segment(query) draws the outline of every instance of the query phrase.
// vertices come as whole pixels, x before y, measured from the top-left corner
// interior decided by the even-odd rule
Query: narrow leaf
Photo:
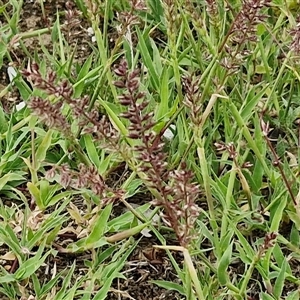
[[[107,224],[109,217],[111,213],[112,205],[107,205],[101,212],[98,217],[94,224],[93,228],[90,234],[86,239],[86,244],[90,244],[94,243],[102,238],[107,228]]]
[[[186,293],[182,286],[176,283],[162,280],[153,280],[149,282],[151,282],[162,288],[169,290],[174,290],[178,292],[183,295],[186,295]]]
[[[231,243],[227,248],[223,254],[218,264],[218,271],[217,273],[218,279],[221,285],[225,285],[228,281],[228,274],[227,269],[230,263],[230,261],[232,254],[232,247],[233,243]]]
[[[282,294],[285,282],[285,274],[287,267],[287,262],[285,259],[283,263],[281,266],[281,268],[277,278],[276,279],[273,291],[273,295],[277,298],[275,299],[280,299],[280,298]]]
[[[46,154],[51,144],[53,131],[52,130],[48,130],[48,131],[44,137],[41,143],[38,147],[36,153],[36,161],[38,165],[36,166],[38,170],[40,166],[40,163],[44,161],[46,156]]]
[[[100,165],[100,161],[98,152],[92,139],[91,135],[86,135],[88,134],[84,135],[84,141],[87,152],[89,158],[98,169]]]
[[[40,190],[37,188],[38,187],[31,182],[28,182],[27,185],[27,187],[30,193],[33,197],[36,203],[41,210],[44,210],[45,208],[44,204],[41,199]]]

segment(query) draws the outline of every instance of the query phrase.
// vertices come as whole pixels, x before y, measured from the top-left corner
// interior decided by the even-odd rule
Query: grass
[[[0,109],[0,246],[1,261],[0,292],[2,299],[134,299],[120,284],[130,280],[128,268],[136,251],[146,239],[155,253],[148,264],[163,263],[155,254],[162,256],[171,266],[177,280],[161,277],[148,280],[150,292],[157,285],[167,299],[299,299],[299,200],[299,26],[297,1],[213,1],[149,0],[146,4],[141,1],[89,1],[77,0],[64,11],[59,10],[53,15],[53,23],[24,31],[22,17],[27,1],[12,1],[1,3],[0,67],[14,66],[17,76],[5,85],[0,93],[4,100],[13,90],[18,92],[18,100],[9,109],[3,100]],[[41,20],[47,19],[47,3],[40,1]],[[87,50],[80,59],[78,52],[84,41]],[[87,35],[85,26],[92,28],[95,42]],[[25,108],[15,109],[18,102],[26,102]],[[30,38],[39,42],[37,47],[30,46]],[[45,44],[46,36],[50,37],[51,44]],[[164,137],[171,130],[171,138]]]

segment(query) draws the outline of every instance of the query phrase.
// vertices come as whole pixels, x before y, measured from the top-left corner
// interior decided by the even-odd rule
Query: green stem
[[[256,143],[253,139],[247,126],[242,118],[232,100],[229,104],[229,108],[239,127],[241,129],[244,136],[248,143],[248,144],[255,154],[257,158],[263,166],[264,170],[269,178],[271,178],[271,172],[268,167],[266,163],[265,159],[260,152],[259,148],[257,147]]]

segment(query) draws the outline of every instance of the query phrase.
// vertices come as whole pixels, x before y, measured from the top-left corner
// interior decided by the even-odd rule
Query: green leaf
[[[257,104],[262,98],[265,93],[266,89],[270,86],[266,84],[261,90],[260,92],[255,95],[255,92],[254,87],[249,91],[244,103],[244,104],[240,111],[240,115],[244,122],[248,122],[246,121],[253,115],[253,111]],[[257,89],[257,86],[255,86],[255,89]]]
[[[66,217],[62,216],[59,215],[61,208],[59,208],[54,214],[45,221],[43,223],[41,227],[36,231],[32,237],[28,238],[28,240],[26,244],[26,246],[29,250],[33,249],[34,246],[41,243],[41,242],[45,237],[45,241],[47,241],[49,236],[51,237],[51,235],[54,229],[62,225],[67,219]],[[61,206],[64,208],[66,204],[65,203]]]
[[[14,173],[9,173],[7,174],[6,174],[0,178],[0,190],[2,190],[7,183],[11,181],[22,181],[26,179],[22,176],[18,174]]]
[[[67,200],[63,202],[52,212],[51,217],[47,218],[39,227],[32,237],[28,238],[28,240],[26,244],[26,247],[30,250],[35,246],[40,243],[45,237],[47,242],[47,234],[51,235],[53,228],[57,228],[57,227],[62,225],[67,219],[64,215],[60,215],[66,208],[70,201],[70,199],[67,199]]]
[[[151,17],[152,15],[155,19],[157,23],[161,22],[161,21],[163,18],[164,13],[164,9],[163,9],[161,1],[153,0],[149,0],[148,3],[150,4],[148,4],[151,9]],[[164,25],[163,28],[165,29]]]
[[[230,263],[230,262],[232,255],[232,247],[233,243],[230,243],[227,248],[223,254],[219,262],[218,261],[218,266],[217,273],[218,279],[221,285],[225,285],[228,281],[228,274],[227,269]]]
[[[76,266],[76,262],[74,262],[71,267],[69,271],[65,277],[64,275],[64,278],[62,286],[59,291],[55,296],[54,300],[60,300],[64,299],[64,297],[66,293],[69,289],[71,285],[71,280],[73,276],[74,271]]]
[[[238,243],[236,243],[235,246],[239,254],[239,257],[244,264],[251,264],[252,260],[251,259],[244,250],[242,246]]]
[[[126,198],[130,198],[131,197],[139,192],[139,188],[142,186],[143,182],[141,179],[133,179],[128,185],[126,188]]]
[[[243,133],[243,135],[248,143],[249,148],[251,148],[255,154],[257,159],[260,161],[263,167],[266,174],[270,179],[271,176],[271,172],[265,160],[265,158],[261,153],[256,143],[253,139],[253,137],[243,119],[237,109],[237,108],[232,100],[228,106],[238,126],[241,130]]]
[[[42,180],[38,182],[40,183],[39,184],[40,196],[41,200],[44,206],[45,206],[46,199],[47,199],[49,194],[50,184],[48,180]]]
[[[31,182],[28,182],[27,185],[27,187],[30,193],[33,197],[36,203],[41,210],[44,210],[45,208],[43,201],[42,202],[40,191],[36,185]]]
[[[107,229],[107,223],[110,216],[111,215],[112,205],[110,205],[112,204],[108,205],[102,210],[97,219],[96,219],[91,232],[87,238],[86,239],[85,243],[88,245],[88,244],[92,244],[100,240],[103,236]]]
[[[300,231],[300,216],[296,213],[289,210],[288,209],[287,213],[289,217],[293,222],[297,230]]]
[[[119,241],[122,240],[126,239],[139,233],[145,228],[151,224],[149,223],[145,223],[140,225],[139,225],[117,233],[113,235],[106,238],[106,241],[110,243],[114,243]]]
[[[163,117],[167,115],[169,111],[169,107],[168,103],[169,99],[169,71],[168,67],[165,66],[162,73],[160,84],[160,102],[158,106],[157,105],[157,110],[155,118],[155,120],[159,120]]]
[[[89,158],[97,168],[98,169],[100,165],[100,161],[98,152],[92,139],[91,135],[86,134],[83,136],[85,145],[87,152]]]
[[[272,232],[278,232],[279,230],[279,226],[281,222],[283,214],[283,212],[286,206],[287,201],[287,197],[283,196],[284,197],[279,197],[277,198],[276,203],[277,205],[272,206],[271,210],[270,208],[271,221],[271,225],[269,231]]]
[[[257,67],[256,65],[255,72],[255,73],[260,74],[266,74],[267,72],[266,67],[263,65],[258,65]],[[273,70],[269,67],[268,66],[268,71],[270,72]]]
[[[22,78],[18,76],[14,81],[14,82],[20,93],[21,97],[20,97],[23,101],[27,101],[30,97],[32,93],[32,91],[28,85]]]
[[[8,127],[8,123],[6,119],[5,114],[3,110],[2,106],[0,106],[0,133],[3,133],[7,131]]]
[[[290,242],[294,245],[296,246],[299,245],[300,241],[300,236],[299,231],[296,227],[294,223],[291,229],[290,236]]]
[[[41,266],[45,261],[48,256],[55,253],[55,251],[51,250],[47,252],[42,256],[41,256],[44,250],[44,245],[40,245],[38,250],[36,254],[31,258],[21,264],[18,270],[17,270],[15,274],[15,278],[18,280],[23,280],[27,278],[36,272]]]
[[[85,85],[86,77],[91,67],[91,65],[93,61],[93,52],[85,61],[77,77],[77,82],[75,87],[73,88],[75,89],[74,94],[74,98],[76,98],[80,97],[85,87]],[[96,71],[99,72],[99,70]]]
[[[75,243],[72,243],[67,246],[67,249],[74,253],[86,251],[90,249],[96,249],[103,246],[108,244],[108,243],[104,237],[92,244],[91,243],[87,244],[86,242],[86,238],[84,238],[80,240]]]
[[[162,280],[152,280],[149,282],[156,284],[158,286],[167,290],[173,290],[178,292],[183,295],[186,295],[186,293],[183,287],[180,285],[176,283]]]
[[[110,257],[111,257],[111,256],[117,248],[117,246],[115,245],[111,245],[113,246],[109,246],[106,250],[100,252],[98,256],[97,255],[97,259],[96,263],[99,264],[97,265],[104,264],[104,261]]]
[[[111,270],[110,274],[107,270],[102,271],[100,268],[101,273],[99,274],[96,273],[94,276],[98,281],[100,277],[104,273],[108,274],[109,277],[102,278],[104,279],[104,283],[102,287],[92,300],[102,300],[107,299],[107,294],[109,290],[114,279],[118,276],[120,271],[124,266],[127,259],[132,252],[136,247],[138,243],[139,242],[134,242],[131,247],[125,247],[129,249],[127,249],[124,255],[115,262],[109,265],[105,268]]]
[[[0,41],[0,67],[2,67],[3,63],[3,58],[7,51],[7,44],[4,42]]]
[[[132,222],[135,217],[130,211],[128,211],[109,221],[107,225],[109,229],[109,232],[119,232],[123,230],[129,229]],[[152,204],[147,203],[141,206],[136,209],[139,213],[143,215],[144,214],[150,209],[151,205]]]
[[[16,11],[15,12],[9,20],[9,22],[8,22],[11,29],[14,34],[17,34],[18,30],[18,20],[19,22],[18,8],[17,6],[21,5],[21,3],[17,3],[15,7],[16,7]],[[10,2],[12,2],[11,0]]]
[[[261,293],[260,295],[262,300],[275,300],[273,297],[268,294],[264,293]]]
[[[47,207],[53,206],[54,205],[64,198],[69,197],[67,196],[82,194],[82,191],[64,191],[66,192],[61,192],[56,195],[52,197],[47,199],[46,206]]]
[[[87,16],[87,9],[85,5],[85,1],[81,0],[75,0],[76,5],[82,13],[83,13],[86,18]]]
[[[282,294],[285,282],[285,274],[287,267],[287,262],[285,258],[281,267],[280,271],[277,277],[274,285],[273,294],[275,297],[275,298],[279,300]]]
[[[220,250],[223,252],[227,250],[231,243],[232,237],[234,233],[233,230],[229,229],[227,233],[224,235],[220,241],[220,246],[219,244]]]
[[[249,258],[250,262],[252,262],[255,256],[255,253],[253,249],[249,243],[239,230],[234,225],[229,219],[229,223],[231,224],[231,228],[234,230],[236,235],[237,235],[239,241],[243,248],[242,248],[246,256]],[[237,243],[236,245],[238,245]]]
[[[105,174],[107,171],[112,162],[113,160],[114,162],[114,157],[117,155],[114,153],[112,153],[108,155],[107,154],[105,151],[102,151],[101,156],[101,162],[98,168],[98,170],[100,174]]]
[[[157,46],[154,40],[148,36],[152,49],[153,55],[153,61],[152,59],[156,72],[160,78],[162,76],[162,72],[163,68],[162,63],[162,59],[160,51]]]
[[[76,283],[72,285],[72,287],[68,290],[66,295],[64,296],[64,300],[71,300],[75,299],[75,297],[78,287],[78,281],[81,279],[77,278],[76,281]]]
[[[0,278],[0,282],[1,284],[6,283],[8,283],[16,281],[14,274],[9,274],[3,275],[1,274]]]
[[[284,253],[283,255],[282,250],[278,243],[276,243],[273,249],[273,255],[279,268],[281,268],[281,267],[285,260]],[[287,263],[287,268],[286,272],[291,273],[291,270],[288,264]]]
[[[154,89],[158,91],[159,89],[159,78],[154,66],[153,61],[153,59],[151,57],[145,41],[145,37],[146,39],[148,36],[149,29],[148,29],[142,34],[138,27],[137,29],[138,41],[139,41],[138,45],[138,49],[140,50],[143,61],[149,72],[150,78],[153,83],[154,87]]]
[[[292,291],[294,292],[290,292],[286,298],[286,300],[299,300],[299,291]]]
[[[37,296],[39,296],[41,288],[41,285],[38,278],[36,274],[32,274],[31,278],[33,283],[34,291]]]
[[[43,296],[50,292],[51,289],[57,284],[59,280],[62,276],[62,273],[64,272],[62,272],[58,274],[44,285],[42,287],[40,290],[40,291],[39,295],[36,295],[41,297]]]
[[[111,106],[110,103],[105,101],[101,99],[99,100],[101,104],[105,109],[111,120],[115,125],[116,127],[123,136],[125,137],[128,135],[128,131],[124,125],[121,121],[118,116],[112,108],[111,110]]]
[[[16,235],[9,225],[5,225],[0,223],[0,241],[1,243],[5,243],[12,251],[16,256],[20,264],[23,260],[24,259],[24,255],[21,248],[19,239],[18,239]]]
[[[40,163],[44,161],[46,156],[47,151],[49,148],[51,144],[53,132],[52,130],[48,130],[48,131],[43,139],[41,143],[38,147],[35,155],[37,164],[36,168],[39,169],[40,165]]]
[[[0,6],[0,14],[1,14],[5,11],[6,7],[6,5],[7,7],[9,3],[7,3],[5,4]]]

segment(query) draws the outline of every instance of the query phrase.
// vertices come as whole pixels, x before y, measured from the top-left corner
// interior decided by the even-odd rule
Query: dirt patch
[[[143,238],[140,242],[138,246],[128,260],[122,273],[127,279],[119,279],[114,281],[112,290],[109,294],[108,299],[130,299],[142,300],[147,299],[155,300],[166,299],[182,299],[179,293],[174,291],[161,288],[152,282],[156,280],[163,280],[175,283],[182,284],[178,277],[165,252],[165,251],[153,248],[157,241],[147,238]],[[174,257],[179,265],[182,266],[183,257],[180,252],[173,252]]]

